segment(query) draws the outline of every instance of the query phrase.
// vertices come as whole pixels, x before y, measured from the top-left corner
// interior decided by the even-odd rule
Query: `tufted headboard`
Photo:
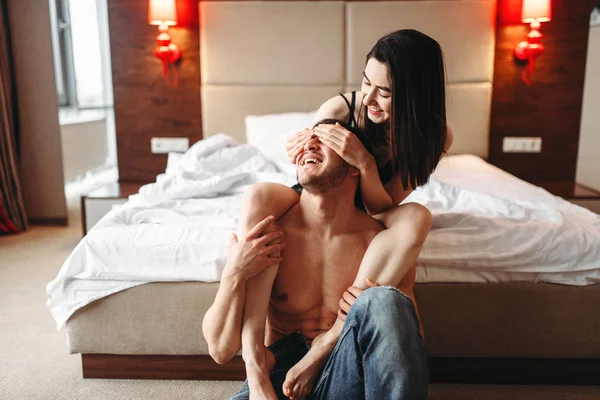
[[[245,141],[244,116],[316,110],[324,101],[340,92],[359,89],[366,55],[378,38],[393,30],[409,28],[417,29],[431,36],[439,42],[444,52],[447,74],[447,108],[449,124],[456,134],[451,154],[475,154],[487,159],[495,40],[496,0],[445,0],[423,1],[409,1],[200,1],[200,32],[203,132],[205,137],[222,132]]]

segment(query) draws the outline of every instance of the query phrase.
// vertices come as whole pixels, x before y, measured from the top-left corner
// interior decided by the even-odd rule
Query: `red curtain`
[[[7,2],[0,2],[0,234],[13,233],[24,231],[27,227],[25,210],[19,177],[17,145],[18,135],[16,123],[17,119],[16,110],[15,83],[10,44],[10,34],[8,21]]]

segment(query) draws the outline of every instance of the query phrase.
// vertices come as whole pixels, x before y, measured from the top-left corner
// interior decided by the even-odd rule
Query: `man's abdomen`
[[[328,309],[323,307],[319,307],[301,314],[293,313],[288,313],[279,309],[271,304],[268,316],[266,343],[267,346],[284,337],[293,333],[298,332],[302,333],[310,342],[319,335],[329,330],[337,318],[337,314]]]

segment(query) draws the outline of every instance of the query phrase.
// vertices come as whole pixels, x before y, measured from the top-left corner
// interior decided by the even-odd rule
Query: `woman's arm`
[[[360,177],[361,193],[367,212],[371,215],[376,215],[385,211],[392,207],[400,204],[415,189],[411,188],[405,189],[399,175],[395,175],[393,179],[384,186],[381,184],[381,180],[376,166],[374,160],[370,160],[360,168]],[[441,157],[445,156],[452,146],[454,137],[452,129],[447,125],[447,135],[443,153]]]
[[[370,160],[360,168],[360,177],[361,193],[367,212],[371,215],[376,215],[385,211],[392,207],[400,204],[415,189],[411,188],[405,189],[399,175],[395,175],[393,179],[384,186],[381,184],[381,180],[376,166],[374,160]],[[447,154],[452,145],[454,136],[451,128],[447,125],[447,135],[443,153],[441,157]]]
[[[400,178],[397,174],[385,187],[382,185],[378,170],[374,160],[360,168],[360,186],[362,199],[368,214],[373,215],[379,214],[399,204],[411,193],[413,189],[404,189]]]

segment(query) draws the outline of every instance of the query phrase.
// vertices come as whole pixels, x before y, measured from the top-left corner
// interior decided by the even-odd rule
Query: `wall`
[[[492,108],[490,127],[490,162],[524,179],[532,181],[574,181],[576,169],[590,13],[594,0],[553,0],[553,20],[542,25],[546,52],[536,63],[535,83],[531,88],[521,81],[522,66],[516,65],[513,60],[514,45],[526,38],[528,26],[520,21],[521,0],[498,0],[498,19],[497,23]],[[197,3],[191,0],[177,0],[179,14],[187,17],[182,27],[171,29],[173,41],[183,48],[183,58],[178,68],[181,76],[179,89],[169,89],[163,81],[161,69],[153,54],[155,43],[156,28],[148,25],[146,19],[148,2],[136,0],[108,0],[119,168],[120,181],[154,181],[157,174],[163,172],[166,164],[166,156],[150,154],[150,138],[154,136],[188,136],[192,143],[201,138],[200,85]],[[502,140],[504,136],[542,136],[543,149],[541,154],[502,154]]]
[[[64,189],[63,170],[61,152],[61,142],[58,115],[58,104],[55,83],[52,49],[49,8],[47,1],[29,0],[8,0],[8,5],[17,89],[20,139],[21,145],[20,153],[21,175],[24,200],[27,213],[31,222],[67,224],[67,210]]]
[[[590,187],[600,190],[600,113],[598,112],[600,103],[600,24],[590,28],[590,35],[588,47],[588,56],[586,70],[580,138],[577,168],[577,181]]]
[[[513,50],[516,44],[526,38],[528,26],[520,22],[521,0],[499,0],[496,49],[490,134],[490,161],[501,168],[522,178],[533,182],[554,181],[574,181],[577,158],[584,79],[589,28],[589,19],[594,1],[586,0],[553,0],[553,20],[542,24],[541,30],[546,51],[537,61],[533,86],[527,86],[520,78],[522,67],[513,62]],[[502,153],[503,136],[539,136],[543,139],[541,154]]]
[[[200,71],[199,50],[198,3],[193,0],[177,0],[179,26],[170,29],[172,41],[182,48],[182,58],[178,65],[179,85],[173,89],[168,87],[162,75],[162,64],[153,54],[156,45],[157,27],[147,24],[148,1],[138,0],[108,0],[109,23],[117,146],[120,181],[134,181],[153,182],[158,174],[165,171],[167,155],[150,154],[150,141],[152,137],[188,137],[191,143],[201,139]]]

